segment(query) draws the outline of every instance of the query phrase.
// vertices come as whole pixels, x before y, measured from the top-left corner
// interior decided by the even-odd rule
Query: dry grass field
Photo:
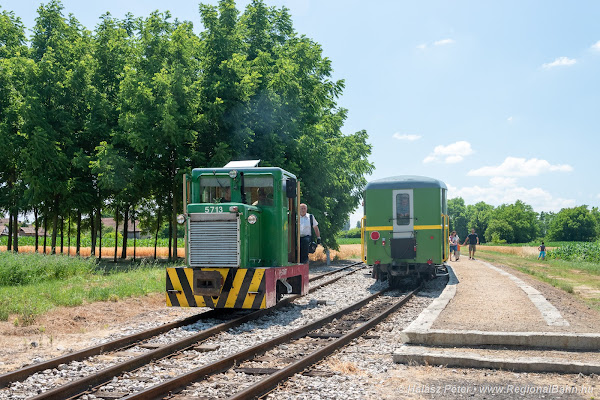
[[[539,250],[535,247],[523,247],[501,246],[489,246],[478,246],[477,251],[481,250],[482,251],[493,251],[505,254],[510,254],[524,257],[527,256],[538,256]],[[547,250],[552,250],[553,248],[548,247]],[[468,255],[468,248],[467,250],[467,257]]]
[[[137,247],[135,250],[136,257],[143,258],[152,258],[154,255],[154,247]],[[102,258],[110,258],[114,257],[114,247],[102,247]],[[157,258],[168,258],[168,247],[157,247]],[[34,246],[19,246],[19,253],[31,253],[35,250]],[[76,248],[72,245],[69,249],[66,245],[63,249],[63,254],[75,255]],[[82,247],[79,254],[83,257],[89,257],[91,250],[89,247]],[[133,246],[129,246],[127,250],[127,257],[132,258],[134,254],[134,250]],[[185,253],[184,249],[180,248],[177,255],[180,257],[184,257]],[[118,246],[117,253],[117,257],[120,257],[122,248]],[[45,252],[49,255],[51,251],[48,245]],[[0,251],[6,251],[6,246],[0,246]],[[57,253],[60,253],[60,247],[57,247]],[[39,247],[39,252],[42,252],[42,246]]]
[[[360,259],[360,244],[354,244],[352,245],[340,245],[340,252],[332,250],[330,252],[331,259]],[[154,248],[150,247],[138,247],[135,252],[136,257],[143,258],[152,258],[154,255]],[[319,246],[314,254],[309,255],[309,260],[326,262],[326,256],[323,250],[323,247]],[[110,258],[114,257],[114,247],[110,248],[102,247],[102,258]],[[157,247],[157,258],[168,258],[168,247]],[[19,252],[34,252],[34,246],[19,246]],[[90,254],[90,247],[81,248],[80,255],[87,258]],[[75,247],[69,248],[65,246],[62,253],[66,254],[75,255]],[[128,258],[133,258],[134,248],[130,245],[127,252]],[[178,248],[178,257],[185,257],[185,250],[182,248]],[[117,251],[117,257],[120,257],[122,248],[120,246]],[[0,246],[0,251],[6,251],[6,246]],[[48,246],[45,253],[49,254],[51,252]],[[60,253],[60,248],[57,248],[57,252]]]

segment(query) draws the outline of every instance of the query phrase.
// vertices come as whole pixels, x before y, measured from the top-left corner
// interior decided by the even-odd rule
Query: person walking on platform
[[[479,239],[478,236],[475,232],[475,228],[472,228],[470,233],[463,244],[464,247],[468,241],[469,243],[469,259],[474,260],[475,258],[476,245],[480,244],[479,243]]]

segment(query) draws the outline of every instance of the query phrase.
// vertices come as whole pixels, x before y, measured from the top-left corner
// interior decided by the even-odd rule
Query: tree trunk
[[[76,251],[76,255],[79,256],[80,255],[81,241],[81,216],[82,218],[81,210],[78,209],[77,214],[77,222]],[[91,224],[91,230],[93,233],[93,229],[94,225],[92,221],[93,217],[93,214],[91,214],[90,222]],[[92,241],[94,237],[92,233]]]
[[[99,249],[98,258],[100,261],[102,258],[102,226],[101,211],[101,207],[98,208],[98,209],[96,226],[98,230],[99,245]]]
[[[57,237],[58,231],[58,220],[59,214],[58,216],[59,203],[58,196],[55,196],[54,202],[53,213],[53,231],[51,245],[51,254],[56,254]]]
[[[68,236],[67,234],[68,240],[67,238],[68,248],[68,254],[70,257],[71,233],[71,212],[69,212],[68,230]]]
[[[118,226],[119,212],[119,208],[117,205],[115,213],[115,238],[114,257],[114,261],[116,264],[117,260],[118,242]]]
[[[172,218],[167,217],[169,222],[169,226],[168,235],[169,236],[168,243],[168,260],[172,260],[172,249],[173,229],[173,222]],[[172,198],[170,193],[169,195],[169,201],[167,204],[171,203]],[[168,206],[166,207],[167,211],[167,216],[169,215],[168,210]]]
[[[9,231],[7,241],[7,251],[11,251],[12,249],[13,228],[13,217],[12,212],[9,212],[9,222],[8,229]]]
[[[178,256],[178,251],[177,247],[178,243],[178,235],[177,212],[177,197],[175,191],[173,192],[172,213],[172,223],[174,227],[174,236],[173,255],[175,260],[177,260]],[[176,185],[175,187],[174,185],[174,190],[175,190]]]
[[[95,256],[96,254],[96,244],[97,224],[95,223],[95,219],[96,215],[94,211],[94,210],[93,206],[90,213],[90,222],[91,244],[91,249],[90,256]]]
[[[64,246],[64,215],[61,215],[61,219],[60,238],[60,253],[63,254]]]
[[[47,213],[44,213],[44,233],[43,250],[43,254],[46,254],[47,238]]]
[[[13,215],[14,220],[13,224],[14,236],[13,241],[14,239],[13,246],[13,251],[17,253],[18,253],[19,249],[18,248],[18,236],[19,232],[18,219],[18,210],[15,210],[14,214]]]
[[[127,255],[127,242],[128,230],[129,214],[129,210],[130,206],[126,204],[124,214],[124,220],[123,225],[124,223],[123,232],[123,241],[121,259],[126,259]]]
[[[157,226],[155,235],[154,254],[154,260],[158,259],[157,258],[157,245],[158,235],[161,223],[161,208],[159,205],[157,215]]]
[[[132,215],[131,217],[133,221],[133,229],[134,227],[133,235],[134,241],[133,260],[135,263],[136,259],[136,241],[137,237],[136,230],[136,221],[135,206],[133,206],[132,209]]]
[[[38,211],[37,207],[34,207],[34,217],[35,237],[35,252],[38,253],[39,251],[38,247],[39,245],[39,226],[38,215]]]

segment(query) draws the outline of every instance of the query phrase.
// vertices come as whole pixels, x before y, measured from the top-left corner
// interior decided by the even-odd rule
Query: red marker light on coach
[[[379,239],[380,237],[380,233],[378,231],[374,231],[370,233],[370,238],[375,241]]]

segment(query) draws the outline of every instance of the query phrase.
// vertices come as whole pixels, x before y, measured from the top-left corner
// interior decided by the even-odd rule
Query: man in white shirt
[[[320,233],[317,220],[312,215],[307,213],[307,205],[303,203],[299,207],[300,215],[300,263],[308,263],[308,255],[309,245],[311,241],[312,234],[311,229],[311,216],[312,218],[312,227],[314,230],[317,237],[317,244],[321,243]]]

